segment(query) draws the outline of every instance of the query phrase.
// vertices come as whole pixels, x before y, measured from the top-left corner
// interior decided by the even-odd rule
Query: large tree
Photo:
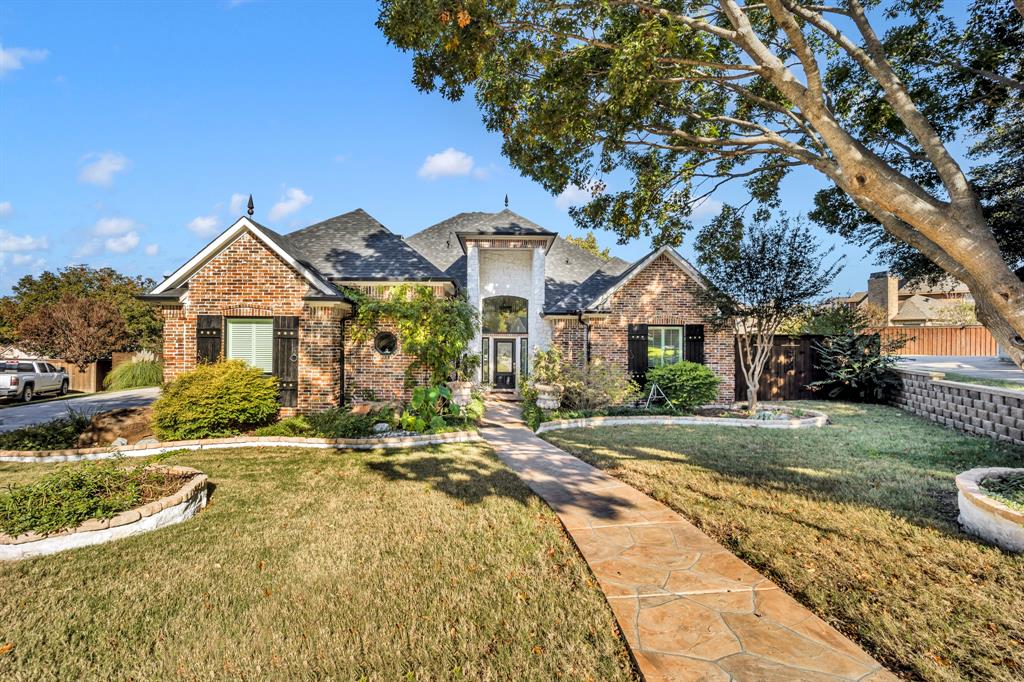
[[[126,347],[108,349],[108,353],[113,350],[149,350],[157,352],[161,350],[162,321],[158,311],[151,305],[138,300],[137,295],[145,293],[155,286],[153,280],[144,277],[124,275],[111,268],[93,268],[83,265],[66,267],[56,272],[46,271],[37,276],[25,275],[12,288],[12,294],[0,299],[0,342],[20,343],[17,330],[21,322],[48,306],[68,297],[90,301],[100,301],[112,304],[119,314],[128,337]]]
[[[978,316],[1020,365],[1024,359],[1024,284],[1012,271],[1015,255],[1004,253],[986,218],[983,202],[950,144],[975,112],[998,110],[1006,100],[1020,95],[1021,53],[999,47],[1019,39],[1020,15],[1008,1],[975,3],[971,12],[997,28],[984,35],[943,15],[941,0],[892,0],[884,8],[869,0],[771,0],[742,2],[731,0],[382,0],[379,26],[396,46],[414,52],[414,84],[458,100],[472,87],[488,128],[503,133],[503,151],[515,167],[556,193],[571,183],[596,190],[593,201],[573,212],[583,227],[610,227],[624,240],[645,234],[662,243],[677,243],[688,228],[692,207],[728,181],[743,181],[762,210],[778,207],[778,183],[798,165],[815,170],[835,191],[822,196],[819,209],[838,226],[855,220],[888,236],[884,245],[912,249],[967,285],[975,297]],[[971,62],[963,57],[973,49],[984,58]],[[966,87],[975,98],[960,96]]]

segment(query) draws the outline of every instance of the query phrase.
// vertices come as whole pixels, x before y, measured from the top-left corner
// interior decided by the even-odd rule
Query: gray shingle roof
[[[458,234],[523,234],[550,235],[554,233],[506,209],[497,213],[470,212],[458,214],[407,238],[406,242],[425,256],[436,266],[458,282],[465,289],[466,279],[465,256],[458,239]],[[607,277],[617,274],[629,267],[629,263],[619,258],[614,258],[607,262],[595,255],[568,242],[556,235],[547,254],[545,271],[546,285],[545,298],[549,312],[560,309],[559,303],[603,267]],[[597,279],[592,284],[596,287]]]
[[[343,281],[372,280],[421,280],[450,279],[445,274],[399,236],[394,234],[361,208],[349,212],[282,236],[268,230],[273,238],[327,278]]]
[[[634,266],[620,258],[612,258],[556,303],[548,305],[547,314],[570,314],[589,308],[592,303],[609,289],[620,281]]]

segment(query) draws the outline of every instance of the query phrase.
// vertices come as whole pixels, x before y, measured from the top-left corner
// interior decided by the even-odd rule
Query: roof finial
[[[251,218],[254,214],[254,204],[253,199],[250,193],[247,206],[247,213]]]
[[[509,204],[509,197],[507,193],[506,192],[504,199],[504,205],[506,209],[508,208]]]

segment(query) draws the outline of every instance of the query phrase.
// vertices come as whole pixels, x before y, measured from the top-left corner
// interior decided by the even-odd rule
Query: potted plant
[[[533,387],[537,394],[537,406],[544,410],[555,410],[559,408],[561,399],[562,390],[562,386],[555,384],[544,384],[536,383]]]
[[[461,407],[468,404],[472,398],[471,394],[475,374],[480,364],[480,354],[464,354],[456,365],[455,380],[446,383],[452,394],[451,401]]]

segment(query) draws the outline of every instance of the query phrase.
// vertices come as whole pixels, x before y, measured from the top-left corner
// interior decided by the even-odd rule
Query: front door
[[[515,389],[515,360],[516,356],[515,349],[515,339],[494,339],[494,386],[499,389]]]

